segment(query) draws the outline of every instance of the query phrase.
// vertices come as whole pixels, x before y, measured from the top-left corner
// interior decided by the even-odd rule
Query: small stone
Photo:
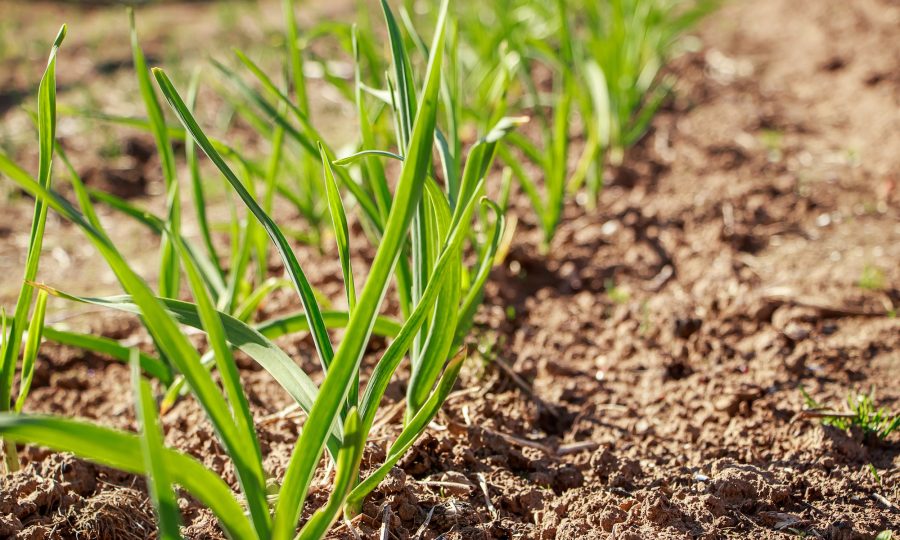
[[[792,341],[797,342],[805,340],[810,334],[809,329],[802,325],[792,321],[784,327],[783,334]]]
[[[611,236],[617,232],[619,228],[619,223],[615,220],[610,220],[603,224],[601,228],[601,233],[606,236]]]

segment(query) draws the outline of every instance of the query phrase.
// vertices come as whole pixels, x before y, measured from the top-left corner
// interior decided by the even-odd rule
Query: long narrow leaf
[[[132,54],[140,91],[148,116],[162,166],[168,201],[168,227],[176,236],[180,231],[180,206],[177,177],[173,150],[168,138],[168,132],[163,113],[152,85],[143,52],[140,47],[138,40],[133,9],[128,9]],[[164,236],[161,248],[160,273],[160,297],[178,297],[180,276],[178,261],[170,238]]]
[[[43,338],[61,344],[109,356],[122,362],[129,362],[131,348],[127,347],[112,339],[103,337],[66,331],[50,326],[46,326],[43,331]],[[143,371],[156,378],[166,386],[171,383],[172,374],[168,366],[158,359],[140,352],[139,359]]]
[[[397,336],[385,352],[372,374],[366,387],[360,408],[365,430],[369,430],[374,420],[377,409],[392,376],[426,318],[431,312],[448,275],[449,266],[458,261],[458,253],[469,231],[467,227],[457,226],[451,229],[450,236],[434,268],[434,273],[424,291],[422,299],[408,319],[404,323]],[[459,223],[468,223],[474,211],[475,203],[473,198],[463,209],[463,213]]]
[[[347,497],[345,505],[345,515],[348,519],[356,516],[361,508],[362,502],[368,493],[375,489],[416,440],[435,416],[452,389],[465,359],[465,354],[461,353],[449,363],[436,389],[417,413],[405,427],[397,439],[391,446],[384,464],[357,486],[353,490]]]
[[[328,426],[337,414],[349,389],[370,336],[377,312],[402,249],[411,220],[420,200],[427,172],[430,167],[437,112],[447,1],[443,0],[427,72],[421,107],[416,117],[408,152],[402,168],[383,236],[364,287],[334,361],[321,386],[319,398],[314,405],[287,469],[277,505],[273,534],[274,540],[288,540],[295,527],[313,475],[326,441]]]
[[[266,479],[262,464],[262,456],[247,398],[242,387],[235,361],[227,341],[225,328],[220,314],[215,310],[212,298],[208,292],[197,268],[182,246],[177,246],[176,253],[182,252],[181,259],[194,297],[201,322],[210,343],[228,400],[237,430],[237,437],[243,443],[240,449],[229,449],[232,458],[242,477],[253,477],[254,481],[244,481],[245,491],[252,514],[257,517],[257,523],[264,522],[269,529],[269,516],[265,491]]]
[[[150,385],[142,376],[139,352],[133,348],[130,357],[132,384],[134,394],[136,414],[142,435],[140,439],[142,454],[147,473],[148,490],[158,518],[159,539],[167,540],[180,539],[180,515],[176,497],[165,462],[163,436],[156,411],[156,405]]]
[[[135,220],[157,235],[162,235],[166,226],[164,220],[151,212],[112,194],[98,190],[87,189],[91,198],[104,203],[113,209]],[[204,279],[216,297],[224,295],[226,288],[217,259],[209,257],[185,238],[181,237],[180,241],[185,245],[194,262],[202,271]],[[73,170],[73,185],[76,178]],[[82,211],[85,211],[85,205],[82,203]]]
[[[24,275],[24,281],[21,287],[13,316],[9,326],[9,335],[0,350],[2,366],[0,366],[0,411],[10,410],[11,402],[11,389],[27,315],[31,305],[33,291],[28,282],[34,280],[36,276],[42,247],[47,210],[46,203],[36,197]],[[39,172],[37,184],[44,188],[49,188],[50,184],[56,125],[56,84],[55,69],[58,50],[66,35],[66,26],[63,24],[53,44],[45,71],[40,82],[38,104],[39,158]],[[13,164],[5,155],[0,160],[0,169],[15,182],[24,177],[31,180],[30,176],[23,170]]]
[[[317,394],[316,386],[305,372],[299,368],[293,360],[259,331],[235,318],[219,311],[218,313],[223,325],[227,341],[234,347],[245,353],[272,375],[275,379],[301,407],[305,411],[310,411]],[[98,298],[76,296],[42,285],[49,293],[72,301],[90,304],[135,314],[140,314],[141,310],[129,296]],[[159,298],[168,314],[180,323],[201,330],[205,330],[195,304],[177,300]],[[340,428],[338,424],[332,432],[329,448],[336,455],[340,445]],[[275,333],[271,328],[284,324],[292,328],[296,322],[287,320],[277,322],[267,331]],[[341,316],[334,318],[340,323]]]
[[[37,197],[35,203],[25,267],[24,281],[20,289],[12,320],[9,324],[9,333],[0,349],[0,411],[7,411],[11,406],[11,393],[17,361],[26,319],[31,303],[33,291],[28,282],[34,279],[37,273],[42,245],[47,212],[47,204]],[[38,133],[39,137],[38,174],[38,186],[45,188],[50,187],[56,124],[56,78],[55,74],[56,60],[59,48],[66,35],[66,26],[63,24],[52,46],[47,65],[39,86],[38,107]],[[9,471],[17,470],[19,466],[15,445],[0,441],[0,446]],[[30,179],[26,172],[13,164],[4,156],[0,161],[0,169],[15,181],[23,176]]]
[[[301,530],[297,537],[298,540],[318,540],[324,537],[340,513],[344,500],[356,482],[366,440],[366,434],[363,430],[356,407],[350,410],[344,425],[345,440],[336,460],[336,468],[335,477],[332,483],[332,491],[326,504],[315,512]]]
[[[213,381],[202,365],[196,350],[146,283],[131,268],[103,231],[98,229],[59,195],[25,175],[13,178],[21,187],[43,201],[63,216],[78,226],[104,257],[124,288],[131,294],[154,341],[187,379],[199,402],[209,417],[217,434],[230,455],[238,457],[242,454],[237,448],[241,445],[226,402]],[[265,534],[267,527],[267,515],[256,514],[254,518],[254,526]],[[241,483],[255,481],[247,477],[241,473],[247,471],[241,463],[236,467]],[[252,493],[265,492],[263,488],[250,487],[246,491]],[[259,506],[251,504],[251,510]]]
[[[28,394],[30,390],[34,372],[34,368],[44,328],[44,319],[46,310],[47,294],[45,291],[39,291],[31,321],[28,328],[28,335],[23,354],[21,373],[19,394],[14,407],[15,412],[21,412]]]
[[[194,207],[197,219],[198,228],[209,258],[213,265],[218,281],[224,282],[224,273],[220,265],[215,247],[212,238],[207,211],[207,205],[195,143],[188,137],[185,141],[185,155],[191,182]],[[192,75],[189,85],[186,100],[188,106],[192,111],[195,106],[199,88],[200,70],[196,69]],[[220,294],[222,290],[213,290],[214,296]],[[208,278],[209,272],[203,274]]]
[[[313,338],[323,366],[327,370],[333,356],[333,349],[323,321],[318,303],[311,287],[286,239],[272,219],[266,214],[238,179],[203,132],[163,71],[155,67],[154,74],[164,95],[196,142],[222,173],[254,215],[264,227],[281,255],[286,271],[294,283],[308,317]]]
[[[143,461],[139,438],[132,434],[99,426],[85,422],[40,415],[20,415],[0,414],[0,435],[17,441],[45,446],[57,451],[73,453],[85,459],[134,474],[148,474]],[[239,540],[259,538],[250,523],[245,517],[243,509],[230,489],[220,477],[205,467],[194,458],[165,448],[163,455],[165,469],[169,471],[173,482],[180,485],[214,512],[223,528],[233,540]]]
[[[294,314],[272,319],[259,323],[255,328],[266,337],[272,339],[295,333],[309,330],[308,324],[303,313]],[[393,338],[400,332],[401,324],[395,320],[385,316],[378,316],[373,327],[373,334],[382,337]],[[329,329],[345,328],[349,320],[349,314],[345,311],[322,311],[323,319]]]
[[[348,303],[348,310],[352,313],[356,300],[356,291],[350,258],[349,233],[347,220],[340,194],[336,184],[331,163],[323,147],[320,143],[319,148],[325,174],[325,180],[327,199],[332,220],[334,233],[342,269],[345,290]]]

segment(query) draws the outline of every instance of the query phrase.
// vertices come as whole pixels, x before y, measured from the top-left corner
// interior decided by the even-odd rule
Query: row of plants
[[[586,188],[593,202],[602,186],[603,165],[620,161],[625,149],[640,138],[667,91],[659,73],[683,33],[711,4],[668,0],[505,0],[476,8],[463,1],[451,14],[447,0],[434,13],[416,14],[407,5],[394,12],[385,0],[380,3],[386,28],[325,23],[300,34],[293,0],[284,0],[286,57],[284,82],[277,81],[240,50],[232,63],[213,61],[213,69],[230,88],[222,97],[268,147],[259,157],[206,133],[195,118],[201,76],[195,74],[181,91],[161,68],[148,69],[130,14],[132,54],[146,117],[128,118],[81,110],[85,116],[149,131],[155,140],[166,189],[166,211],[161,215],[85,185],[57,139],[56,65],[66,26],[56,38],[38,91],[38,171],[36,177],[0,153],[0,172],[35,199],[24,279],[13,314],[0,313],[4,339],[0,353],[0,431],[7,470],[19,468],[16,442],[42,445],[146,477],[163,538],[178,538],[181,523],[174,486],[180,486],[213,511],[229,538],[321,538],[341,515],[349,519],[361,511],[362,503],[431,422],[455,384],[466,353],[466,342],[491,269],[504,252],[504,217],[514,180],[531,202],[548,247],[570,195]],[[42,338],[89,350],[131,364],[138,434],[72,419],[23,413]],[[37,282],[47,212],[51,210],[78,228],[102,256],[127,294],[113,297],[83,297]],[[307,415],[283,478],[272,478],[264,468],[256,427],[235,361],[235,350],[247,355],[275,379]],[[334,39],[354,61],[354,76],[346,78],[325,70],[324,79],[355,106],[359,132],[355,150],[341,157],[312,123],[306,64],[315,39]],[[164,446],[161,415],[184,395],[199,403],[234,466],[240,495],[193,457]],[[155,347],[152,354],[104,337],[43,325],[49,295],[138,315]],[[152,288],[111,240],[95,209],[102,203],[160,237],[159,280]],[[408,358],[403,422],[381,465],[363,475],[359,464],[386,390]],[[345,308],[336,310],[309,281],[289,239],[320,246],[334,241],[341,266]],[[324,377],[318,386],[274,340],[304,331],[311,336]],[[313,477],[324,456],[334,471],[329,499],[298,527]],[[294,288],[302,307],[299,312],[263,321],[255,320],[261,303],[277,288]],[[210,184],[222,180],[238,201],[223,233],[208,213]],[[305,231],[291,231],[272,217],[277,198],[292,204],[307,221]],[[199,234],[188,239],[181,228],[186,214],[181,190],[188,187]],[[390,339],[368,373],[361,371],[373,335]],[[76,202],[69,202],[54,186],[53,163],[63,166]],[[365,273],[353,259],[367,241],[375,254]],[[207,346],[198,350],[187,336],[186,327],[204,332]],[[268,275],[270,251],[281,260],[284,276]],[[396,295],[397,314],[381,315],[387,293]],[[221,178],[211,178],[199,161],[202,152]],[[184,141],[183,171],[179,171],[176,141]],[[360,21],[377,20],[361,2]],[[427,40],[417,30],[434,28]],[[355,222],[365,234],[350,234]],[[473,126],[481,136],[464,135]]]

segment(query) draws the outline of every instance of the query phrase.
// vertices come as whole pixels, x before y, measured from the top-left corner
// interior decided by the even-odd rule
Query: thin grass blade
[[[285,269],[294,283],[308,318],[314,342],[324,369],[327,369],[333,356],[333,349],[325,326],[322,320],[320,308],[309,283],[286,239],[272,219],[267,215],[241,183],[203,132],[163,71],[156,67],[154,74],[163,93],[188,131],[197,143],[222,173],[254,215],[264,227],[278,250],[285,265]]]
[[[99,426],[85,422],[41,415],[22,415],[0,414],[0,435],[20,442],[41,445],[60,452],[70,452],[88,460],[134,474],[148,474],[143,461],[140,440],[136,435]],[[219,476],[206,468],[194,458],[166,448],[163,452],[164,466],[171,475],[172,482],[180,485],[214,512],[228,536],[234,540],[259,538],[244,513],[243,509],[228,486]]]
[[[212,297],[207,290],[198,270],[184,248],[176,245],[176,254],[181,253],[181,259],[193,295],[195,299],[198,313],[213,353],[236,427],[237,435],[243,446],[240,450],[245,454],[239,459],[231,448],[231,455],[241,476],[245,478],[243,483],[252,514],[256,516],[265,516],[266,530],[270,525],[268,507],[266,503],[266,477],[262,465],[262,456],[247,398],[242,386],[235,361],[227,341],[227,336],[221,315],[215,310]],[[261,492],[250,492],[255,489],[261,489]],[[253,481],[246,480],[253,477]]]
[[[378,486],[394,466],[403,456],[435,416],[452,389],[455,383],[465,358],[465,352],[462,352],[449,362],[437,387],[415,416],[409,421],[388,451],[388,456],[383,464],[350,492],[345,503],[345,517],[352,519],[360,510],[365,496]]]
[[[125,363],[129,361],[131,348],[127,347],[112,339],[104,337],[66,331],[47,325],[43,330],[44,339],[69,346],[108,356]],[[144,353],[139,353],[139,360],[143,371],[157,379],[167,387],[172,381],[172,374],[170,368],[160,360]]]
[[[185,375],[199,402],[210,419],[217,434],[228,452],[236,461],[236,469],[241,482],[253,483],[255,479],[244,474],[247,470],[241,459],[245,442],[239,440],[228,406],[213,380],[202,365],[197,352],[189,340],[180,330],[175,321],[149,287],[133,270],[102,230],[96,228],[64,198],[27,176],[14,179],[20,186],[79,227],[106,260],[125,290],[131,294],[146,326],[161,352]],[[261,534],[267,534],[268,510],[264,515],[254,514],[254,525]],[[254,493],[265,493],[265,486],[260,487],[250,486],[245,488],[245,495],[252,497]],[[265,506],[264,499],[261,504],[250,504],[251,511]]]
[[[303,527],[297,537],[298,540],[316,540],[324,538],[329,529],[339,515],[345,499],[356,482],[366,440],[366,433],[363,431],[357,409],[353,406],[350,410],[344,425],[344,443],[337,457],[335,477],[332,483],[332,491],[325,505],[314,513]]]
[[[0,411],[8,411],[11,406],[11,393],[27,315],[31,307],[33,291],[28,282],[35,279],[38,269],[48,206],[40,198],[36,198],[26,259],[24,280],[19,292],[15,310],[9,326],[9,333],[0,350]],[[66,26],[63,24],[52,46],[46,68],[40,82],[38,100],[38,124],[39,144],[38,167],[38,185],[43,188],[50,187],[56,124],[56,60],[59,49],[66,35]],[[4,156],[0,160],[0,169],[15,181],[24,176],[30,180],[30,176]],[[3,443],[3,451],[8,470],[17,470],[19,465],[15,446]]]
[[[196,146],[191,138],[187,137],[185,141],[185,157],[191,183],[194,206],[199,231],[209,259],[213,264],[213,269],[218,277],[218,281],[224,283],[224,272],[219,262],[217,253],[212,238],[207,211],[207,203],[200,170]],[[190,110],[194,111],[198,92],[201,71],[198,67],[193,73],[191,77],[186,98],[186,102]],[[214,289],[213,293],[217,298],[221,291]],[[203,272],[204,276],[208,276],[209,272]]]
[[[176,168],[173,149],[168,138],[168,131],[164,116],[151,81],[144,54],[139,45],[135,23],[134,10],[130,7],[128,11],[130,31],[132,55],[141,95],[150,121],[150,125],[162,166],[167,195],[168,206],[167,225],[174,235],[180,234],[180,206]],[[175,255],[172,239],[164,236],[161,249],[159,296],[168,297],[178,297],[180,276],[178,260]]]
[[[327,198],[342,270],[345,291],[348,303],[348,309],[352,314],[356,301],[356,291],[350,258],[349,233],[347,220],[340,193],[336,183],[332,166],[323,146],[320,143],[319,148],[324,171]]]
[[[173,540],[180,539],[180,514],[175,493],[165,464],[163,436],[156,410],[156,405],[150,385],[142,376],[139,351],[133,348],[130,355],[132,386],[135,397],[135,406],[139,427],[142,434],[140,441],[145,468],[148,472],[147,476],[148,490],[157,515],[159,538],[163,540]]]
[[[309,377],[291,358],[259,331],[235,318],[222,312],[217,312],[224,328],[227,341],[233,346],[246,354],[272,375],[275,379],[301,407],[305,411],[309,412],[317,394],[316,386]],[[76,296],[44,285],[38,285],[53,295],[72,301],[90,304],[135,314],[140,314],[141,310],[129,296],[124,296],[101,298]],[[168,314],[180,323],[199,330],[205,330],[196,305],[191,303],[177,300],[159,298]],[[299,314],[291,318],[276,321],[264,331],[274,334],[278,334],[277,328],[300,329]],[[340,428],[338,424],[329,443],[329,450],[333,450],[335,456],[340,446]],[[336,315],[328,318],[335,321],[335,327],[339,327],[347,315]],[[386,322],[388,329],[393,327]],[[302,329],[308,329],[308,323]]]
[[[423,187],[430,165],[439,98],[440,75],[447,4],[446,0],[442,4],[427,72],[422,104],[416,117],[408,152],[402,168],[383,236],[364,287],[334,361],[321,386],[319,397],[314,405],[287,469],[277,504],[273,540],[288,540],[296,526],[309,485],[325,444],[329,424],[337,415],[356,373],[374,324],[376,315],[403,247],[408,229],[422,194]]]
[[[16,400],[14,408],[15,412],[21,412],[31,387],[35,364],[43,333],[47,299],[48,295],[45,291],[39,291],[30,323],[28,329],[28,335],[23,353],[19,394]]]

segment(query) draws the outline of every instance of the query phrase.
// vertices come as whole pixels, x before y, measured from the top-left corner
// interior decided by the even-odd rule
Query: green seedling
[[[616,285],[613,279],[610,278],[605,280],[604,285],[608,298],[613,302],[617,304],[626,304],[630,299],[630,294],[626,291]]]
[[[36,198],[35,203],[24,276],[13,316],[8,321],[6,315],[2,316],[3,340],[0,353],[0,412],[8,411],[13,408],[12,393],[18,359],[29,311],[32,307],[33,289],[30,283],[37,275],[48,209],[46,203]],[[52,46],[48,62],[39,86],[38,109],[39,155],[37,184],[43,188],[50,188],[56,124],[56,70],[57,54],[66,34],[66,28],[63,24]],[[22,364],[20,394],[15,403],[15,411],[21,411],[30,385],[31,375],[43,324],[46,296],[40,294],[30,326]],[[5,443],[3,449],[7,471],[17,470],[19,466],[15,444]],[[0,154],[0,172],[19,171],[4,155]]]
[[[864,436],[883,440],[900,427],[900,414],[892,414],[886,409],[882,407],[876,409],[873,398],[874,390],[867,393],[848,392],[847,403],[848,412],[839,412],[827,411],[823,405],[814,399],[801,386],[800,390],[808,408],[817,413],[823,425],[833,426],[843,431],[847,431],[854,427],[860,429]]]
[[[443,134],[437,129],[448,2],[444,2],[427,54],[421,89],[415,88],[414,68],[404,47],[392,38],[393,77],[388,85],[400,144],[394,155],[402,157],[396,182],[383,182],[381,207],[360,202],[371,195],[344,170],[360,161],[336,165],[325,144],[318,147],[328,211],[339,250],[349,311],[324,311],[284,233],[255,196],[247,177],[256,174],[246,162],[206,135],[169,77],[160,69],[151,70],[156,85],[184,128],[183,133],[211,160],[281,258],[287,279],[297,291],[303,312],[252,326],[215,301],[222,279],[217,266],[172,228],[172,219],[130,209],[134,217],[168,240],[193,301],[160,296],[137,274],[106,233],[94,210],[92,196],[74,173],[70,175],[78,207],[0,154],[0,170],[23,190],[81,230],[113,270],[126,295],[106,298],[78,297],[35,282],[36,272],[27,273],[25,286],[71,300],[139,314],[165,362],[108,340],[51,329],[47,337],[90,346],[131,364],[140,435],[73,420],[43,415],[0,414],[0,434],[7,440],[38,444],[147,477],[150,494],[159,518],[160,538],[177,538],[180,519],[172,488],[178,484],[214,512],[228,537],[246,539],[322,538],[338,517],[358,514],[365,496],[375,488],[427,427],[452,389],[466,355],[462,348],[502,235],[503,221],[497,205],[483,197],[486,177],[500,141],[519,122],[503,119],[469,149],[456,181],[439,185],[434,175],[432,148]],[[232,355],[237,348],[263,366],[308,415],[284,476],[273,497],[252,418]],[[155,397],[144,378],[148,374],[165,382],[179,377],[204,410],[221,445],[234,464],[240,496],[195,459],[163,446]],[[401,361],[409,356],[412,368],[403,429],[388,450],[385,462],[367,477],[358,475],[362,452],[387,387]],[[359,218],[370,222],[378,249],[359,292],[348,254],[354,249],[343,202],[347,192],[358,202]],[[271,338],[295,331],[310,332],[325,376],[319,388]],[[298,524],[312,477],[326,451],[336,467],[329,500],[302,525]],[[359,388],[361,362],[373,333],[394,337],[372,371],[364,388]],[[38,124],[42,148],[53,151],[55,116],[55,94],[41,92],[40,107],[52,113]],[[402,323],[378,315],[391,280],[399,284],[405,308]],[[181,328],[187,325],[205,331],[210,350],[201,355]],[[391,36],[401,31],[386,3],[383,7]],[[340,342],[334,345],[329,328],[345,328]],[[256,235],[244,233],[245,242],[257,247]],[[474,263],[463,262],[470,245]],[[167,126],[163,132],[178,135],[179,131]],[[453,171],[444,157],[440,168]],[[212,364],[219,373],[215,379],[209,371]],[[367,153],[365,160],[384,157]]]
[[[603,185],[605,165],[620,165],[628,148],[639,141],[668,94],[671,82],[661,75],[665,65],[681,48],[681,36],[718,3],[714,0],[614,0],[606,2],[575,0],[503,0],[482,5],[477,9],[461,8],[461,77],[471,99],[464,101],[464,117],[480,117],[484,102],[493,99],[494,70],[504,70],[517,84],[511,89],[518,107],[536,119],[537,129],[530,138],[520,134],[510,139],[517,151],[503,151],[500,156],[510,168],[534,208],[547,250],[558,227],[568,195],[586,188],[588,205],[593,207]],[[549,75],[543,80],[536,80],[535,73]]]
[[[886,285],[886,277],[884,271],[878,267],[870,264],[868,264],[863,268],[858,281],[858,286],[864,290],[873,291],[881,291],[885,289]]]

